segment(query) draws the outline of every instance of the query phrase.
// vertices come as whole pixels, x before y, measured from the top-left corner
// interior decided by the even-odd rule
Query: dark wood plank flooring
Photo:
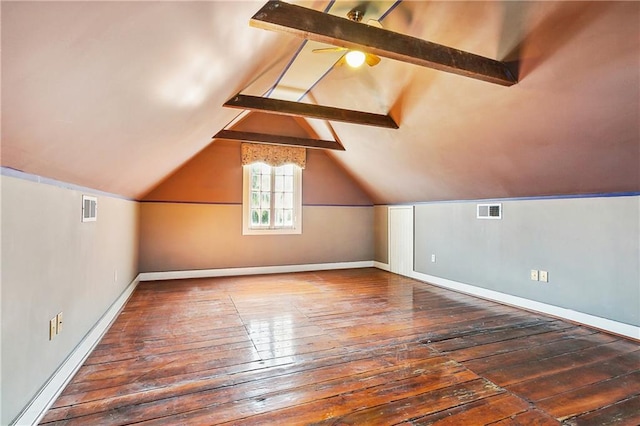
[[[558,425],[640,425],[640,343],[541,315],[483,300],[375,269],[362,269],[307,273],[141,283],[123,311],[41,422],[50,425],[209,425],[216,424],[243,425]]]

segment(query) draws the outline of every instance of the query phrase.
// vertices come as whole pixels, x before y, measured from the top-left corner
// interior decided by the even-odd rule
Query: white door
[[[389,208],[389,239],[389,264],[390,272],[396,273],[401,275],[410,276],[413,271],[413,254],[414,244],[413,231],[414,227],[413,218],[413,206],[393,206]]]

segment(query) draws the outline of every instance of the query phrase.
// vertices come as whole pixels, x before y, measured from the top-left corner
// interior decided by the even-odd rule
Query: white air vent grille
[[[82,198],[82,222],[91,222],[97,220],[97,198],[95,197],[83,195]]]
[[[500,203],[495,204],[477,204],[477,219],[502,219],[502,207]]]

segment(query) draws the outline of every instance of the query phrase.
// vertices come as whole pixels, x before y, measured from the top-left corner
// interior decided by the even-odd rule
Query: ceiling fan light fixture
[[[345,59],[348,65],[354,68],[360,67],[365,61],[366,57],[366,56],[363,52],[355,50],[351,50],[346,54]]]

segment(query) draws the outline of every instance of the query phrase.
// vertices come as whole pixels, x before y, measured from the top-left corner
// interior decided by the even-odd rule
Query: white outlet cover
[[[63,317],[63,313],[61,312],[59,313],[58,313],[56,317],[57,326],[56,334],[60,334],[62,330]]]
[[[435,264],[436,260],[436,256],[437,255],[433,254],[431,256],[431,262],[434,262]]]
[[[49,340],[53,340],[53,339],[57,333],[57,317],[53,317],[49,322]]]
[[[539,281],[544,282],[548,282],[548,275],[547,271],[540,271],[539,274]]]
[[[539,276],[538,270],[531,270],[530,275],[530,279],[538,282]]]

